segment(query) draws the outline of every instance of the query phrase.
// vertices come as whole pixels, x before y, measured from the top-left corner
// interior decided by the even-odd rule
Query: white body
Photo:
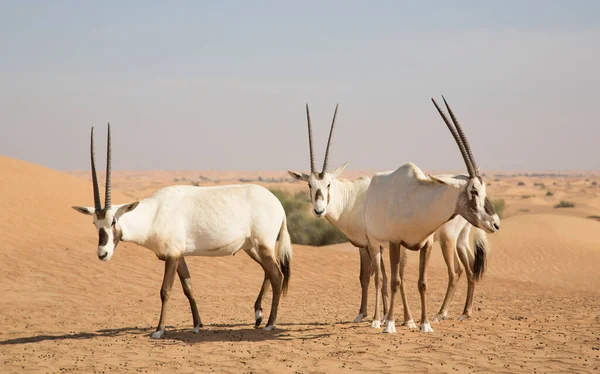
[[[365,220],[367,227],[367,236],[370,241],[386,242],[390,241],[403,243],[407,247],[419,247],[442,225],[454,216],[456,203],[460,190],[447,187],[437,183],[427,176],[415,165],[410,162],[403,165],[395,171],[376,174],[372,179],[367,192],[365,214]],[[469,178],[461,176],[454,176],[456,183],[466,183]]]
[[[150,249],[160,258],[168,256],[223,256],[232,255],[241,249],[252,249],[258,242],[273,244],[269,247],[274,250],[276,240],[285,217],[285,213],[279,200],[266,188],[256,185],[232,185],[209,187],[181,186],[172,186],[161,189],[147,199],[141,200],[136,208],[119,219],[124,241],[131,241]]]

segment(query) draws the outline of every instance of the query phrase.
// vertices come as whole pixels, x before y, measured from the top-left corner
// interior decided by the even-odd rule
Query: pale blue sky
[[[141,1],[0,1],[0,154],[63,170],[89,169],[89,127],[97,126],[97,147],[101,159],[107,121],[112,123],[114,144],[113,163],[115,169],[161,169],[306,170],[309,166],[304,103],[310,103],[320,165],[335,103],[341,103],[331,162],[336,165],[348,160],[352,169],[393,169],[410,160],[425,169],[464,170],[459,152],[429,98],[445,94],[470,138],[477,162],[483,170],[530,171],[600,169],[598,105],[600,98],[600,1],[442,1],[416,2],[390,1],[179,1],[175,2]]]

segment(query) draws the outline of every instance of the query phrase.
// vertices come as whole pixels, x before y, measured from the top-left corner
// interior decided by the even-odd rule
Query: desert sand
[[[600,228],[600,189],[595,175],[524,176],[487,174],[488,195],[506,200],[506,209],[500,232],[488,236],[492,247],[488,271],[476,288],[474,313],[472,319],[459,323],[467,284],[462,277],[450,311],[450,319],[433,325],[435,333],[425,334],[399,327],[396,335],[381,334],[381,329],[370,329],[370,319],[358,324],[351,322],[358,311],[360,297],[358,252],[349,244],[321,247],[294,246],[290,291],[280,304],[278,329],[270,332],[254,329],[253,303],[262,282],[263,272],[244,252],[228,258],[188,258],[204,328],[193,335],[190,308],[177,282],[169,305],[168,330],[164,340],[152,340],[149,336],[158,322],[163,265],[148,249],[122,243],[109,263],[100,262],[96,257],[97,234],[90,218],[72,211],[71,205],[92,205],[92,189],[88,171],[64,173],[0,156],[2,183],[0,233],[0,323],[0,372],[146,372],[287,373],[390,372],[588,372],[600,369],[600,242],[597,233]],[[115,172],[113,176],[113,203],[122,203],[145,197],[162,185],[199,183],[205,185],[258,180],[260,184],[297,191],[307,190],[305,185],[288,181],[286,173],[197,171],[167,172]],[[429,306],[432,319],[439,308],[446,289],[447,275],[437,243],[433,250],[429,276]],[[407,288],[414,316],[421,312],[416,284],[418,255],[412,252],[409,259]],[[561,199],[577,203],[574,208],[553,208]],[[363,172],[348,172],[347,177],[359,176]],[[268,296],[264,303],[266,313],[271,300]],[[373,313],[373,296],[368,313]]]

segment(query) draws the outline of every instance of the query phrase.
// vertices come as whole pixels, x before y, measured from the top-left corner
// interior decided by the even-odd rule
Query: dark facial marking
[[[113,243],[115,248],[115,250],[118,243],[121,239],[122,235],[121,231],[118,229],[117,229],[116,225],[113,225],[112,229],[113,231]]]
[[[315,201],[319,199],[319,198],[324,199],[324,197],[322,191],[319,189],[318,189],[315,195]]]
[[[98,246],[105,246],[108,242],[109,237],[105,229],[104,228],[100,228],[99,231],[99,242]]]
[[[486,197],[484,205],[485,212],[490,215],[492,215],[496,214],[495,210],[490,200]]]
[[[106,215],[106,211],[104,210],[99,210],[101,211],[96,211],[95,213],[97,217],[98,220],[102,220],[104,219]]]

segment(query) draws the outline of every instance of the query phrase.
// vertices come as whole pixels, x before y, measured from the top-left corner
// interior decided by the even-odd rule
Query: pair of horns
[[[479,169],[476,164],[470,148],[469,143],[461,127],[454,114],[442,94],[442,98],[452,120],[452,124],[448,119],[444,113],[433,98],[431,99],[437,110],[442,117],[448,128],[452,134],[460,150],[468,170],[470,178],[479,177]]]
[[[107,147],[107,157],[106,176],[105,199],[105,204],[104,211],[111,209],[111,139],[110,124],[108,124]],[[102,211],[98,182],[96,171],[95,162],[94,139],[94,126],[91,129],[91,164],[92,176],[94,195],[94,203],[95,211],[98,212]]]
[[[306,109],[308,125],[309,144],[310,154],[311,169],[311,173],[315,173],[316,171],[314,152],[312,131],[312,127],[311,122],[309,108],[308,104],[306,104]],[[338,108],[339,104],[336,104],[336,106],[330,130],[325,156],[323,165],[322,172],[323,173],[327,172],[328,164],[329,153],[335,124],[337,115]]]

